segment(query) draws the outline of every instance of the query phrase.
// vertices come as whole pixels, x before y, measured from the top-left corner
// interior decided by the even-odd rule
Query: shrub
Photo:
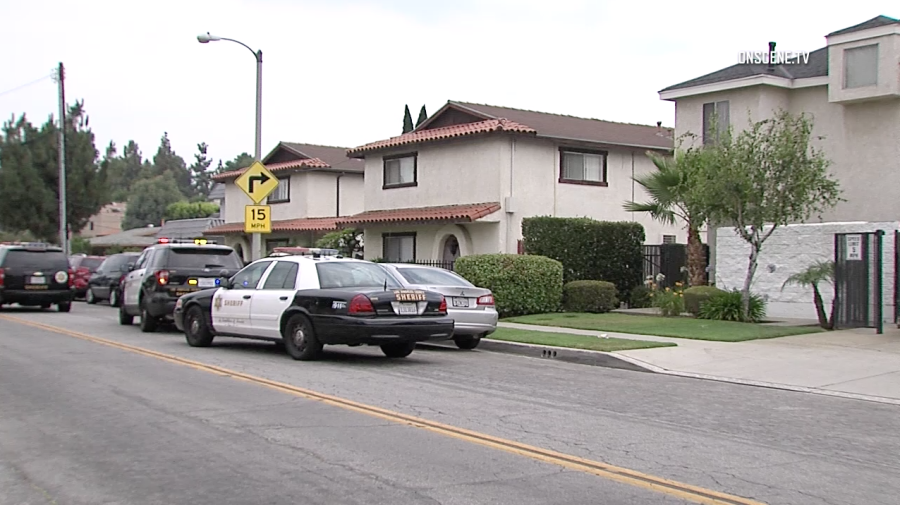
[[[684,311],[684,298],[682,284],[679,282],[675,284],[675,288],[666,287],[665,289],[657,289],[655,284],[651,284],[652,290],[650,295],[652,300],[652,306],[658,309],[663,317],[671,317],[680,316]]]
[[[629,308],[647,308],[652,306],[651,291],[646,285],[638,285],[633,288],[630,293],[630,297]]]
[[[643,281],[643,257],[642,246],[645,236],[643,225],[632,222],[611,222],[599,221],[588,218],[560,218],[544,216],[523,219],[522,228],[525,253],[544,256],[560,261],[564,268],[564,281],[603,279],[616,285],[617,292],[627,299],[632,288]]]
[[[741,302],[741,292],[737,290],[726,291],[713,295],[704,303],[700,306],[698,318],[703,319],[731,321],[745,321],[742,317]],[[765,302],[758,296],[751,293],[749,314],[746,322],[758,322],[765,317]]]
[[[493,292],[497,310],[502,317],[552,312],[558,311],[561,302],[563,281],[563,268],[560,262],[541,256],[509,254],[486,254],[460,257],[455,261],[454,271],[477,286],[489,289]]]
[[[563,309],[567,312],[577,312],[606,313],[618,307],[617,291],[615,285],[605,281],[583,280],[566,283],[563,287]]]
[[[697,316],[700,312],[701,305],[708,300],[711,296],[726,292],[713,286],[693,286],[684,290],[684,299],[685,311]]]

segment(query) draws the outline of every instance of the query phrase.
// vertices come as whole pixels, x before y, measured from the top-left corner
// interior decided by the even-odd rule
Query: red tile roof
[[[285,162],[268,164],[266,167],[269,171],[274,172],[290,169],[299,168],[330,168],[330,165],[317,158],[308,159],[294,160]],[[242,174],[247,168],[221,173],[213,176],[211,180],[226,180],[231,178],[235,178]]]
[[[351,149],[346,152],[350,155],[367,151],[416,143],[471,135],[499,131],[533,134],[537,131],[528,126],[503,118],[497,118],[478,122],[454,125],[438,128],[415,131],[385,140],[375,142]]]
[[[313,231],[330,231],[338,229],[337,218],[333,217],[326,217],[324,218],[304,218],[288,220],[272,221],[272,232]],[[204,235],[213,235],[236,234],[244,233],[244,223],[229,223],[223,225],[217,226],[204,231]]]
[[[467,204],[429,207],[409,208],[369,211],[339,219],[337,224],[341,226],[348,225],[407,222],[440,221],[464,221],[471,222],[500,210],[500,203],[494,202]]]

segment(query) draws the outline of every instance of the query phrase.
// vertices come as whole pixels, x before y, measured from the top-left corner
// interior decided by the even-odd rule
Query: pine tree
[[[426,107],[427,106],[423,105],[420,110],[420,112],[415,126],[417,127],[426,120],[427,120],[428,116],[426,111]]]
[[[192,192],[194,197],[202,197],[204,200],[208,195],[212,184],[211,175],[209,168],[213,161],[207,157],[207,153],[208,145],[204,142],[197,144],[198,152],[195,156],[195,161],[189,169],[192,177]]]
[[[405,108],[403,123],[403,134],[410,132],[414,129],[410,111],[408,105],[406,105]]]

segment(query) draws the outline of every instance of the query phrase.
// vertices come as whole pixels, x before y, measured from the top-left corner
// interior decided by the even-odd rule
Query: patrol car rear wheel
[[[155,332],[157,328],[158,324],[157,319],[151,316],[143,301],[141,303],[140,324],[140,328],[142,332]]]
[[[413,341],[409,343],[399,343],[382,345],[381,348],[382,352],[389,358],[403,358],[409,356],[414,350],[416,345]]]
[[[184,330],[187,342],[191,347],[206,347],[210,346],[214,338],[202,309],[197,306],[192,306],[186,312],[184,318]]]
[[[295,360],[308,361],[318,358],[322,352],[323,346],[318,340],[310,320],[304,316],[299,314],[291,317],[286,326],[284,331],[283,338],[285,349],[290,356]]]
[[[70,312],[71,308],[71,302],[62,302],[56,305],[59,312]]]

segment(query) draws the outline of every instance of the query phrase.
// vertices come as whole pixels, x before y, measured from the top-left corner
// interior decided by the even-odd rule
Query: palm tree
[[[665,157],[650,151],[646,153],[656,167],[655,171],[632,178],[635,182],[641,186],[650,197],[650,201],[642,203],[628,201],[623,205],[626,211],[648,213],[655,220],[668,225],[675,225],[679,219],[684,222],[688,232],[687,249],[687,266],[690,285],[694,286],[706,284],[705,274],[706,264],[699,230],[705,222],[700,206],[691,199],[691,176],[697,163],[701,161],[702,151],[689,150],[681,153],[676,157]]]
[[[834,298],[833,297],[830,317],[826,317],[823,300],[819,289],[819,285],[824,282],[834,285],[834,261],[819,261],[803,270],[790,276],[785,282],[782,287],[782,291],[788,285],[797,285],[807,287],[811,287],[813,291],[813,299],[820,325],[823,329],[830,330],[834,329],[834,322],[836,307]]]

